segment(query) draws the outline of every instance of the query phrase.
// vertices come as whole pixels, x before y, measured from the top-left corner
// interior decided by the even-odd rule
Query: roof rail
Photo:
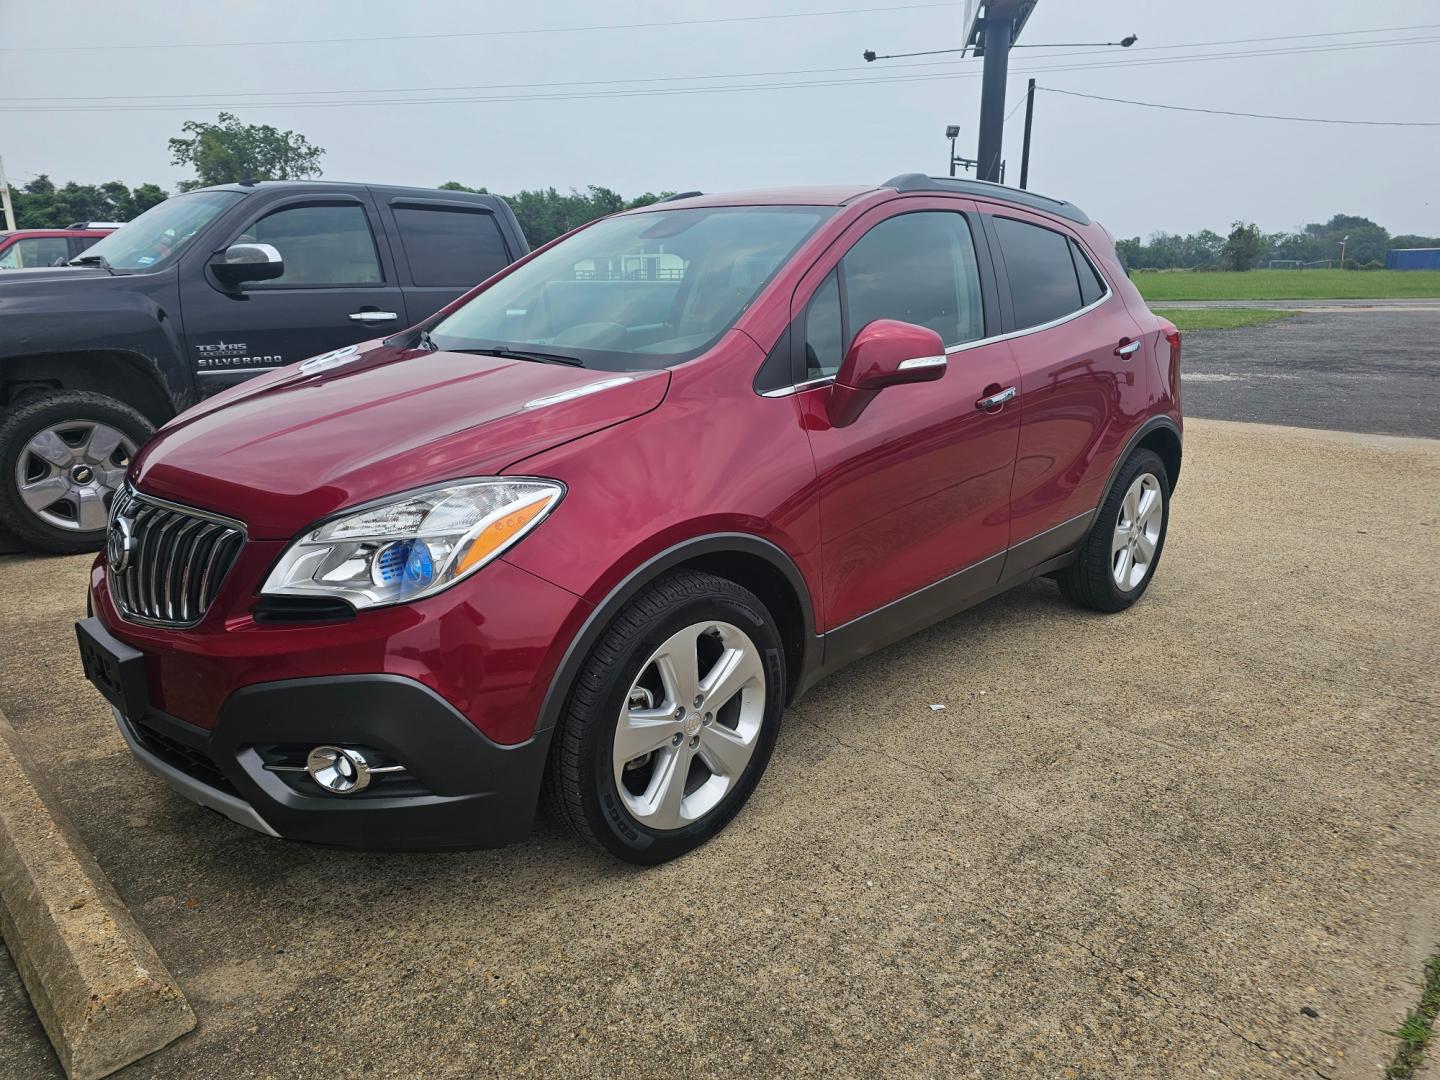
[[[945,177],[932,177],[918,173],[897,175],[880,186],[895,188],[899,192],[939,191],[983,197],[999,198],[1016,204],[1055,214],[1082,225],[1089,225],[1092,219],[1072,203],[1039,195],[1029,191],[987,181]]]
[[[65,229],[72,230],[81,230],[90,229],[94,230],[105,229],[119,229],[123,223],[102,221],[81,221],[69,224]]]
[[[679,192],[668,195],[658,199],[656,203],[665,203],[689,198],[703,195],[704,192],[696,190]]]

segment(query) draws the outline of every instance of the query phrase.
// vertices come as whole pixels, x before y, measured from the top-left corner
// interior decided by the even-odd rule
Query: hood
[[[130,478],[145,493],[241,519],[255,539],[288,539],[317,520],[346,507],[435,482],[469,476],[494,475],[528,456],[652,410],[664,399],[669,372],[616,373],[493,356],[379,347],[334,353],[336,366],[306,372],[307,364],[293,365],[232,388],[174,419],[137,455]]]

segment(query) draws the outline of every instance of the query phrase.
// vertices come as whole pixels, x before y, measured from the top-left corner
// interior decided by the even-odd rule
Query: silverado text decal
[[[253,367],[269,367],[283,365],[285,361],[282,355],[247,355],[248,346],[243,343],[221,343],[195,345],[196,350],[199,354],[197,365],[200,370],[223,371],[229,369]]]

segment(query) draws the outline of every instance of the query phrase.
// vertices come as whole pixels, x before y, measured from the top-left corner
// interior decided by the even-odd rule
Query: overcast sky
[[[720,190],[814,182],[877,182],[904,171],[944,172],[946,123],[962,124],[961,151],[973,156],[982,61],[942,56],[864,63],[864,48],[892,54],[960,45],[963,5],[871,0],[654,0],[495,2],[468,0],[0,0],[0,151],[12,184],[46,173],[56,180],[176,183],[188,173],[170,164],[166,141],[186,119],[212,119],[222,107],[248,121],[295,129],[325,148],[327,178],[430,185],[453,179],[504,193],[524,187],[605,185],[627,195],[664,189]],[[1186,106],[1356,120],[1440,121],[1440,4],[1435,0],[1144,0],[1040,0],[1020,42],[1038,44],[1107,41],[1138,33],[1133,49],[1022,48],[1012,55],[1006,147],[1010,182],[1018,182],[1025,78],[1065,90]],[[1275,231],[1344,212],[1369,216],[1394,231],[1440,235],[1440,129],[1322,125],[1173,112],[1044,93],[1037,98],[1030,186],[1077,202],[1119,236],[1226,227],[1242,216]],[[700,23],[694,21],[840,10],[844,13]],[[649,22],[682,24],[581,31],[572,28]],[[20,105],[63,106],[64,112],[13,112]],[[492,99],[399,104],[384,99]],[[336,43],[293,43],[314,38],[370,38]],[[1272,55],[1180,61],[1258,51]]]

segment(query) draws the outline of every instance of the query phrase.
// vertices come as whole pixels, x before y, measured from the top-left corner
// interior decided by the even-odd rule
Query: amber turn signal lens
[[[511,539],[550,505],[552,497],[547,495],[508,512],[490,523],[476,536],[456,565],[456,575],[462,574],[472,566],[486,558]]]

